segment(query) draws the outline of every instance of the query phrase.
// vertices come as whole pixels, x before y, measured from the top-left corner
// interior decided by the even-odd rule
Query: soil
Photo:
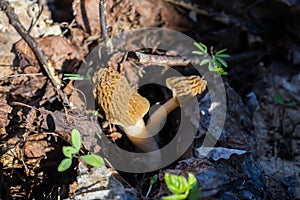
[[[121,148],[131,151],[138,151],[130,142],[120,127],[109,123],[103,110],[95,104],[95,98],[88,98],[87,93],[93,97],[93,88],[86,89],[80,82],[66,79],[67,74],[75,74],[80,71],[88,71],[88,67],[99,65],[99,63],[89,63],[89,54],[102,42],[98,0],[73,1],[69,0],[40,0],[35,3],[26,1],[9,1],[21,22],[33,37],[53,68],[55,79],[63,84],[62,90],[72,105],[64,105],[41,63],[30,47],[12,26],[4,11],[0,11],[0,139],[0,199],[87,199],[88,190],[82,190],[81,183],[90,181],[87,174],[109,174],[113,177],[113,184],[96,186],[95,191],[109,191],[106,199],[159,199],[170,194],[164,181],[164,173],[171,173],[185,176],[192,172],[197,178],[201,193],[201,199],[300,199],[300,193],[300,87],[300,23],[300,2],[290,0],[249,1],[243,0],[227,2],[219,0],[204,1],[168,0],[106,0],[107,29],[110,38],[116,37],[127,31],[147,27],[155,27],[166,28],[180,32],[217,50],[226,48],[230,57],[226,58],[228,75],[222,77],[225,87],[227,99],[227,107],[226,118],[221,135],[212,151],[204,158],[198,154],[205,137],[210,121],[211,106],[210,95],[207,90],[198,96],[199,110],[182,112],[179,108],[170,113],[163,128],[157,135],[160,147],[169,143],[175,136],[180,124],[180,117],[184,116],[189,119],[190,127],[197,127],[197,135],[189,149],[175,162],[157,171],[146,173],[127,173],[115,170],[107,160],[107,168],[102,172],[82,164],[81,160],[74,158],[71,167],[62,173],[56,170],[63,157],[62,146],[72,145],[70,133],[75,127],[82,135],[83,146],[79,154],[83,155],[90,151],[108,153],[101,137],[106,137]],[[149,73],[149,66],[156,64],[161,66],[157,73],[165,77],[171,67],[186,76],[199,74],[190,66],[192,62],[198,62],[196,56],[191,57],[191,63],[177,57],[185,48],[179,45],[171,51],[153,48],[139,51],[118,51],[101,58],[102,67],[112,67],[126,77],[131,86],[149,101],[151,105],[162,104],[172,97],[172,92],[165,87],[151,84],[138,88],[139,81],[144,78],[151,80],[155,76]],[[156,173],[159,178],[146,198],[150,179]],[[152,57],[151,63],[146,63],[140,58],[141,54]],[[132,40],[127,46],[134,48],[136,41]],[[165,56],[170,60],[161,64]],[[144,118],[145,122],[150,117],[148,113]],[[185,144],[178,142],[178,148]]]

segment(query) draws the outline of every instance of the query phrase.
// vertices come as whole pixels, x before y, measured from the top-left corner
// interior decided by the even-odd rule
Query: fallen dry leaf
[[[46,77],[40,76],[34,76],[28,77],[24,76],[21,76],[13,78],[12,84],[13,86],[10,92],[14,95],[19,95],[24,98],[30,98],[39,95],[39,90],[43,88],[46,82]]]
[[[75,18],[76,22],[82,27],[84,31],[91,35],[100,35],[101,33],[99,17],[99,1],[97,0],[89,0],[81,1],[77,0],[73,2],[73,11]],[[106,3],[106,14],[107,28],[108,30],[115,26],[116,24],[116,20],[117,20],[128,10],[128,6],[131,2],[127,0],[123,1],[113,0],[107,0]],[[118,26],[120,26],[120,24],[116,25]]]
[[[22,1],[9,1],[10,5],[13,7],[16,14],[19,18],[20,22],[21,22],[27,31],[30,27],[30,32],[31,36],[36,37],[48,35],[56,35],[61,34],[60,26],[58,24],[54,24],[50,19],[51,18],[51,14],[49,10],[45,4],[43,10],[37,2],[33,2],[29,0],[24,0]],[[8,19],[4,11],[0,11],[0,50],[1,48],[0,57],[0,66],[12,65],[15,58],[15,54],[11,51],[14,43],[21,39],[21,37],[14,28],[10,24]],[[31,23],[34,21],[36,23]]]
[[[8,105],[6,100],[3,95],[0,95],[0,135],[6,133],[5,127],[8,125],[10,120],[8,118],[8,114],[11,113],[12,109],[12,107]]]
[[[40,140],[38,141],[27,141],[25,144],[25,155],[29,158],[36,158],[44,156],[46,156],[46,153],[50,151],[52,149],[48,147],[48,142],[44,140]]]
[[[101,33],[100,29],[99,16],[99,1],[97,0],[87,0],[83,1],[74,1],[73,6],[73,7],[75,18],[78,24],[83,27],[84,30],[88,33],[92,35],[96,35]]]
[[[56,94],[56,93],[53,86],[49,83],[50,84],[47,84],[45,91],[46,91],[43,96],[39,103],[40,107],[41,106],[50,100],[57,95]]]
[[[21,159],[21,150],[17,144],[16,146],[10,149],[1,156],[0,161],[3,165],[4,166],[11,168],[11,167],[15,167],[16,161]]]
[[[109,136],[114,143],[117,139],[118,139],[122,138],[122,134],[118,132],[114,132],[109,135]]]
[[[72,45],[69,42],[66,38],[59,36],[49,36],[45,37],[36,39],[36,41],[38,45],[44,53],[56,70],[62,70],[63,65],[66,60],[72,60],[76,59],[79,60],[83,60],[84,56],[82,52],[77,49]],[[21,62],[25,60],[30,62],[29,63],[30,65],[37,66],[37,61],[35,56],[33,52],[26,42],[22,40],[17,43],[15,47],[19,57],[20,61],[20,66],[25,68],[24,63]]]

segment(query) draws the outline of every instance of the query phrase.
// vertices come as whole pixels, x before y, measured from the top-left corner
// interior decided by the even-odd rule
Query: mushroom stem
[[[187,77],[173,77],[166,79],[166,83],[169,89],[173,90],[173,97],[170,99],[154,112],[150,117],[147,123],[147,127],[150,134],[153,135],[159,132],[164,124],[165,121],[168,114],[177,108],[177,107],[186,105],[191,99],[205,90],[206,86],[206,81],[197,76],[191,76]]]
[[[124,131],[129,139],[132,143],[136,147],[143,152],[152,152],[152,156],[143,161],[146,162],[144,163],[150,164],[150,162],[153,167],[158,167],[159,169],[162,161],[161,153],[159,149],[159,147],[156,141],[152,135],[150,135],[145,126],[143,119],[139,119],[135,125],[126,127],[123,127]]]
[[[178,107],[180,106],[179,102],[176,96],[170,99],[165,103],[161,106],[165,109],[166,113],[167,114],[168,114],[174,110]]]
[[[139,149],[144,152],[148,152],[158,150],[159,148],[156,141],[155,140],[148,132],[145,126],[143,119],[140,119],[135,125],[126,127],[123,127],[124,131],[131,142]]]
[[[156,110],[151,115],[148,121],[147,122],[147,129],[150,135],[154,135],[160,131],[163,126],[167,116],[170,113],[178,107],[179,107],[179,103],[177,97],[172,97],[172,98],[162,105]]]

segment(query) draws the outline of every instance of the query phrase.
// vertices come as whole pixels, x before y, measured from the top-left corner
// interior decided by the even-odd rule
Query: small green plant
[[[286,102],[286,101],[282,95],[278,92],[273,96],[275,102],[276,102],[284,106],[288,106],[292,107],[297,105],[296,104],[295,102]]]
[[[91,81],[92,80],[91,73],[93,69],[91,66],[87,71],[86,75],[84,76],[80,74],[71,74],[65,73],[64,76],[63,80],[87,80]]]
[[[79,74],[71,74],[65,73],[67,74],[64,74],[63,80],[87,80],[87,78]]]
[[[219,76],[223,75],[227,75],[227,73],[224,69],[223,67],[228,67],[227,62],[222,58],[226,58],[231,56],[230,55],[223,53],[228,50],[227,49],[223,49],[218,51],[215,53],[213,52],[213,48],[210,49],[210,53],[208,53],[208,49],[206,45],[200,42],[198,43],[195,42],[194,45],[200,50],[196,51],[192,51],[193,54],[195,54],[203,56],[203,60],[200,62],[200,66],[208,65],[209,72],[210,71],[216,72]]]
[[[88,164],[95,167],[99,167],[104,165],[104,161],[102,157],[95,154],[89,154],[81,156],[78,156],[82,143],[80,133],[77,129],[73,129],[71,133],[71,136],[72,146],[63,146],[62,151],[65,157],[61,162],[58,167],[58,171],[61,172],[65,171],[66,170],[71,166],[73,157],[76,157],[81,159]]]
[[[145,197],[148,198],[149,195],[152,189],[153,185],[157,182],[158,178],[158,175],[157,174],[153,176],[150,178],[150,185],[148,189],[147,193]]]
[[[165,175],[165,181],[169,190],[174,194],[172,195],[161,198],[164,200],[184,200],[182,199],[196,200],[200,198],[200,191],[198,186],[196,177],[193,174],[189,173],[188,176],[188,180],[183,176],[179,176],[167,173]]]
[[[99,110],[95,110],[93,114],[96,116],[100,115],[99,114]]]

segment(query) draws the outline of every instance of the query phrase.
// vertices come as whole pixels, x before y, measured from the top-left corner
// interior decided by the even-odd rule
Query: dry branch
[[[99,5],[99,13],[100,21],[100,25],[102,37],[105,41],[108,37],[107,29],[106,16],[106,0],[100,0]]]
[[[185,66],[189,64],[191,62],[179,56],[172,56],[158,55],[146,54],[138,52],[135,52],[136,57],[137,55],[138,61],[139,63],[149,65],[153,65],[157,64],[171,66],[177,66],[175,65],[181,66]]]
[[[202,61],[203,57],[196,55],[191,55],[187,57],[175,56],[161,55],[157,55],[149,54],[138,52],[134,52],[136,57],[137,57],[137,62],[144,65],[164,65],[172,67],[173,66],[186,66],[189,64],[194,64],[192,65],[198,64]],[[232,55],[228,58],[223,59],[226,61],[229,62],[235,61],[235,62],[244,60],[251,59],[264,56],[267,53],[263,51],[248,51],[250,52],[246,52],[238,54]]]
[[[7,1],[0,0],[0,8],[4,11],[8,18],[10,23],[20,35],[28,44],[36,56],[39,61],[42,65],[43,71],[46,72],[47,77],[49,78],[55,89],[57,93],[61,99],[64,105],[65,106],[69,105],[69,101],[67,97],[63,91],[61,90],[61,86],[60,82],[57,81],[55,76],[53,67],[50,65],[47,59],[42,51],[37,44],[33,37],[32,37],[21,23],[18,18],[13,9],[12,9]]]

